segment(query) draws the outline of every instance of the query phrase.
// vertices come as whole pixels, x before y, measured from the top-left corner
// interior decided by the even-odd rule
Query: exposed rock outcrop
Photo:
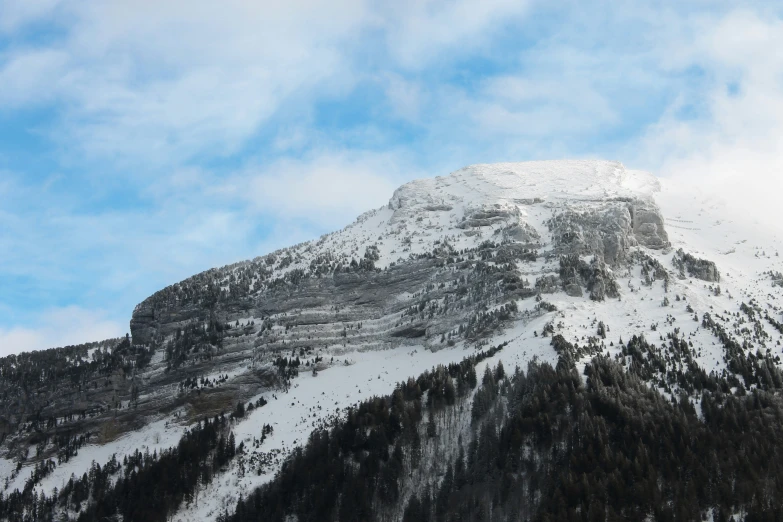
[[[618,286],[611,272],[603,261],[597,258],[588,263],[575,254],[561,256],[559,261],[560,267],[559,275],[562,282],[564,291],[569,295],[577,297],[582,295],[582,286],[586,287],[592,300],[602,301],[607,297],[615,298],[619,296]]]
[[[718,268],[714,262],[696,257],[683,251],[683,249],[678,249],[673,257],[672,262],[678,269],[681,278],[684,278],[686,271],[689,276],[709,282],[720,282],[720,274]]]
[[[665,230],[663,217],[660,211],[653,202],[640,199],[634,201],[629,207],[632,216],[633,228],[633,234],[638,243],[646,247],[654,249],[661,249],[669,246],[668,236]]]
[[[661,249],[669,246],[668,237],[663,225],[663,219],[655,204],[649,201],[635,199],[628,201],[622,200],[618,201],[602,202],[582,210],[570,208],[556,214],[546,222],[551,233],[558,254],[594,255],[613,266],[626,262],[631,248],[638,245],[654,249]]]
[[[397,189],[386,207],[364,213],[344,230],[258,258],[206,271],[156,292],[136,307],[130,322],[132,339],[111,346],[102,365],[86,366],[79,357],[65,363],[77,376],[56,384],[38,382],[22,395],[17,386],[1,399],[0,429],[9,434],[27,422],[27,427],[6,439],[6,447],[27,448],[34,437],[45,437],[76,414],[80,421],[64,425],[79,433],[92,430],[111,417],[114,437],[140,424],[148,416],[177,409],[194,416],[218,413],[270,386],[285,382],[290,376],[279,374],[273,362],[284,356],[323,369],[326,359],[353,350],[378,350],[406,344],[436,351],[459,342],[478,343],[515,318],[527,298],[561,291],[599,301],[619,295],[612,268],[624,265],[633,246],[661,249],[669,244],[660,213],[650,196],[658,187],[650,175],[628,172],[617,162],[566,161],[471,166],[444,177],[413,181]],[[60,419],[44,427],[30,416]],[[526,313],[537,314],[542,307],[529,303]]]

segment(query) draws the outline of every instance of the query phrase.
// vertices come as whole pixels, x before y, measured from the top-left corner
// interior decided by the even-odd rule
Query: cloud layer
[[[778,201],[783,191],[783,56],[777,51],[783,44],[783,19],[765,17],[759,13],[748,10],[737,10],[717,19],[705,18],[698,21],[698,33],[689,49],[672,65],[681,69],[699,67],[707,71],[709,79],[705,88],[689,93],[670,107],[639,141],[645,147],[649,162],[656,155],[658,169],[666,176],[694,184],[723,198],[738,209],[779,228],[783,222],[783,211]],[[685,118],[678,114],[690,106],[702,116]]]
[[[0,261],[0,352],[35,348],[83,334],[83,340],[124,333],[132,305],[160,287],[204,269],[250,257],[339,228],[365,210],[385,204],[396,185],[417,177],[443,174],[469,163],[569,157],[602,157],[616,160],[710,190],[779,228],[783,133],[783,13],[774,3],[691,2],[599,3],[489,0],[375,2],[364,0],[295,0],[283,3],[207,2],[0,0]],[[85,325],[71,333],[41,325],[42,310],[67,310]]]

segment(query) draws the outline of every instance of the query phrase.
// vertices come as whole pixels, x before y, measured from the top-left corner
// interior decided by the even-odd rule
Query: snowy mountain
[[[3,480],[0,519],[46,519],[98,519],[98,513],[143,519],[140,506],[108,509],[100,503],[172,456],[169,447],[212,463],[159,500],[170,520],[252,519],[252,506],[269,506],[276,487],[304,461],[298,450],[310,441],[306,455],[317,455],[312,430],[353,428],[372,434],[381,410],[395,412],[392,398],[382,407],[370,400],[403,389],[407,405],[419,405],[414,420],[398,422],[414,435],[384,434],[381,475],[397,457],[400,465],[390,490],[375,482],[366,495],[373,511],[361,519],[424,520],[427,503],[452,484],[456,462],[475,445],[511,430],[513,415],[533,415],[527,400],[545,385],[557,389],[557,377],[575,390],[551,418],[578,410],[575,404],[594,404],[584,417],[609,415],[596,406],[610,387],[618,404],[645,404],[662,424],[682,422],[693,434],[711,425],[714,407],[756,394],[760,418],[773,419],[780,408],[783,325],[783,237],[729,213],[727,205],[614,161],[555,161],[471,166],[443,177],[413,181],[396,190],[387,206],[365,213],[346,229],[251,260],[204,272],[153,294],[133,310],[130,338],[7,357],[0,363],[0,476]],[[494,492],[504,480],[530,496],[509,512],[509,499],[489,499],[492,520],[538,519],[556,487],[518,485],[558,462],[532,448],[545,443],[537,437],[518,458],[537,463],[534,472],[515,468],[486,487]],[[755,514],[746,495],[736,492],[732,502],[720,509],[706,499],[685,516],[675,511],[680,497],[657,501],[680,517]],[[275,500],[281,511],[268,519],[307,519],[301,500]],[[565,421],[549,431],[551,440],[572,440]],[[340,520],[349,505],[346,495],[335,493]],[[374,419],[365,425],[355,419],[361,410]],[[374,451],[370,438],[360,445],[368,456]],[[572,510],[586,521],[587,503]]]

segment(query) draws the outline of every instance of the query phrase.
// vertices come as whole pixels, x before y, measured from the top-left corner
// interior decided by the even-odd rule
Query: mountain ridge
[[[279,250],[268,255],[210,270],[194,276],[232,270],[249,264],[264,267],[263,263],[283,273],[300,268],[306,268],[310,259],[295,261],[282,257],[284,253],[307,251],[313,258],[326,251],[342,257],[344,263],[364,255],[357,249],[356,238],[349,237],[356,228],[363,228],[364,240],[373,241],[363,224],[388,227],[380,232],[392,233],[389,228],[394,225],[413,225],[412,221],[428,218],[430,226],[412,227],[412,234],[386,245],[378,246],[377,259],[373,259],[374,266],[387,267],[391,262],[404,260],[404,253],[421,253],[432,248],[441,237],[465,228],[474,229],[516,219],[523,229],[529,226],[526,212],[520,212],[521,207],[544,203],[548,199],[573,201],[582,198],[584,203],[610,201],[616,198],[619,203],[625,203],[624,198],[638,199],[640,203],[650,204],[652,193],[660,190],[660,185],[652,175],[639,171],[627,171],[620,162],[575,160],[474,165],[456,171],[448,176],[412,181],[395,190],[388,205],[362,214],[354,223],[339,231],[326,234],[317,239]],[[650,247],[665,247],[666,237],[655,239],[656,232],[663,229],[662,219],[656,209],[643,206],[640,213],[631,217],[634,234],[652,226]],[[149,313],[149,303],[157,293],[135,306],[133,317]],[[463,232],[453,247],[476,246],[476,242],[469,240],[469,232]],[[148,338],[134,325],[142,322],[131,319],[131,330],[135,337]],[[470,219],[475,215],[482,216],[482,206],[495,206],[484,219]],[[455,215],[462,210],[461,221],[443,219],[443,211]],[[405,244],[406,240],[419,235],[419,245]],[[528,238],[531,247],[536,246],[534,235]],[[519,234],[525,239],[525,230],[515,231]],[[434,218],[439,219],[434,226],[430,221]],[[546,189],[542,190],[540,183],[546,183]],[[588,179],[588,183],[574,183]],[[439,234],[431,233],[434,227]],[[517,192],[516,197],[508,192]]]
[[[782,286],[775,285],[781,268],[778,237],[756,236],[727,217],[723,208],[643,172],[627,170],[618,162],[576,160],[469,166],[447,176],[414,181],[397,189],[386,206],[365,213],[345,229],[257,258],[206,271],[156,292],[134,308],[130,339],[62,360],[63,369],[50,372],[70,385],[51,388],[51,383],[27,380],[18,362],[0,366],[4,415],[0,475],[9,479],[7,492],[25,485],[27,470],[53,456],[74,453],[30,487],[39,492],[51,491],[90,463],[81,456],[100,455],[102,460],[140,445],[161,449],[169,447],[194,421],[264,399],[267,404],[231,426],[237,440],[254,447],[203,489],[201,506],[184,506],[179,516],[209,519],[235,504],[239,495],[271,480],[283,457],[305,440],[310,430],[345,415],[346,409],[371,395],[389,393],[398,383],[440,364],[453,364],[489,346],[505,344],[503,351],[491,357],[511,368],[535,360],[556,364],[560,353],[548,341],[557,334],[573,343],[573,365],[580,374],[597,353],[618,357],[631,337],[673,335],[692,344],[694,371],[733,377],[753,390],[759,364],[779,365]],[[666,377],[682,368],[666,350],[648,378],[649,385],[668,397],[696,393]],[[238,471],[272,452],[275,456],[257,476]],[[261,448],[254,445],[263,425],[276,426]],[[99,432],[62,446],[54,434],[78,437],[92,431]],[[13,382],[26,382],[32,393],[15,396]]]

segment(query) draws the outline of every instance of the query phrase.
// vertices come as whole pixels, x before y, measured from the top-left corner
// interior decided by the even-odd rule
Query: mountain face
[[[783,469],[783,451],[773,439],[783,414],[780,400],[783,280],[780,236],[746,225],[721,204],[614,161],[558,161],[470,166],[448,176],[414,181],[397,189],[386,206],[363,214],[346,229],[257,258],[201,273],[153,294],[134,309],[128,338],[7,357],[0,361],[0,520],[164,520],[407,520],[650,519],[736,518],[779,511],[777,473]],[[739,447],[757,466],[752,474],[732,464]],[[672,470],[673,458],[687,467],[686,478]],[[696,473],[704,473],[699,491],[690,491]],[[631,494],[619,482],[645,485]]]

